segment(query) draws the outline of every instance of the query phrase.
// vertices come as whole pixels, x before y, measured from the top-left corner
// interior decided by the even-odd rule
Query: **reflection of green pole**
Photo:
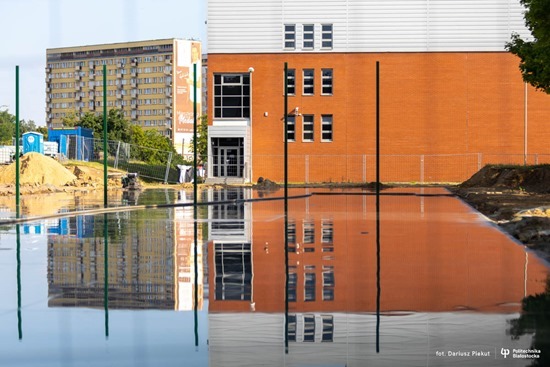
[[[16,217],[19,218],[20,214],[20,163],[19,136],[19,66],[16,66],[16,95],[15,120],[15,142],[16,170],[16,181],[15,185],[16,193]]]
[[[288,297],[289,287],[289,276],[288,272],[289,266],[288,241],[288,164],[287,159],[288,153],[287,148],[288,150],[288,65],[286,61],[284,64],[284,219],[285,233],[284,237],[285,261],[285,272],[286,276],[285,285],[285,353],[288,353],[288,334],[289,330],[288,319],[289,301]]]
[[[107,174],[107,66],[103,64],[103,153],[104,175],[104,207],[107,207],[108,202],[107,197],[107,187],[108,183]]]
[[[193,113],[194,127],[193,132],[194,150],[194,196],[194,251],[194,302],[195,334],[195,346],[198,347],[198,269],[198,225],[197,221],[198,217],[197,198],[198,194],[197,183],[197,152],[198,148],[197,135],[197,64],[193,63]]]
[[[105,213],[103,219],[104,223],[104,301],[105,323],[105,334],[106,340],[109,336],[109,324],[108,303],[109,305],[108,298],[108,285],[109,287],[108,274],[108,230],[107,213]]]
[[[197,135],[197,65],[195,62],[193,65],[193,119],[194,123],[193,132],[193,138],[194,164],[193,168],[194,174],[194,203],[196,209],[197,199],[197,152],[198,148]],[[195,215],[195,220],[197,219]]]
[[[21,302],[21,266],[20,249],[21,245],[20,236],[20,226],[18,223],[16,226],[16,238],[17,242],[16,247],[17,272],[17,297],[18,309],[17,313],[18,317],[18,334],[19,340],[22,340],[23,335],[22,332],[22,325]]]

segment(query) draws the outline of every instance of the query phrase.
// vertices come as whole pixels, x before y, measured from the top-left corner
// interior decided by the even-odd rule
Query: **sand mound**
[[[20,158],[20,184],[41,185],[47,184],[57,186],[64,186],[73,183],[77,178],[75,175],[65,168],[62,164],[51,158],[38,153],[31,152],[25,155]],[[0,184],[15,184],[15,161],[11,164],[0,168]]]

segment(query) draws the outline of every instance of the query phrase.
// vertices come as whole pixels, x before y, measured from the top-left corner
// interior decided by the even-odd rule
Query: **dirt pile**
[[[517,190],[532,193],[546,194],[550,193],[550,165],[528,166],[524,167],[520,166],[510,166],[488,165],[483,168],[466,181],[459,186],[462,188],[469,188],[476,187],[491,188],[505,190]]]
[[[21,185],[32,185],[36,186],[41,185],[66,186],[75,182],[77,177],[56,160],[38,153],[33,152],[24,155],[20,159],[20,176],[19,180]],[[14,161],[11,165],[0,167],[0,184],[15,184],[16,179],[15,174],[16,168],[16,164]]]
[[[492,220],[503,230],[528,247],[534,250],[543,258],[550,262],[550,165],[543,165],[523,167],[519,166],[507,166],[491,165],[483,168],[469,179],[457,187],[450,188],[457,196]]]

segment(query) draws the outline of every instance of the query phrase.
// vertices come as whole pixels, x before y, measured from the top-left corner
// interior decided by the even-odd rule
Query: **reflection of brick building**
[[[547,271],[535,258],[493,227],[477,222],[476,215],[454,198],[411,196],[382,196],[381,201],[381,254],[380,259],[381,311],[450,312],[469,309],[500,313],[514,312],[525,295],[542,292]],[[376,217],[374,196],[349,195],[327,196],[315,195],[307,199],[289,201],[289,310],[294,313],[315,312],[376,312],[377,287]],[[221,285],[213,275],[208,286],[217,297],[211,297],[209,306],[210,312],[283,312],[285,308],[285,276],[284,223],[279,214],[283,212],[283,202],[253,203],[246,216],[255,219],[249,230],[251,241],[248,248],[232,248],[235,273],[228,277],[242,288],[228,300],[218,296]],[[223,267],[224,263],[216,248],[209,255],[209,267],[217,271]]]
[[[164,210],[136,211],[117,213],[115,219],[113,214],[108,214],[109,246],[107,265],[109,308],[142,309],[174,309],[176,300],[174,274],[174,235],[173,222]],[[80,238],[68,235],[48,236],[48,262],[49,306],[74,307],[103,307],[104,303],[105,263],[104,258],[103,222],[101,217],[95,217],[95,237]]]

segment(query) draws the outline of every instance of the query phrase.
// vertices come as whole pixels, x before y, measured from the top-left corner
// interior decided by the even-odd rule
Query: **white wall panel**
[[[262,53],[301,52],[301,24],[316,24],[315,51],[328,52],[320,49],[320,23],[332,23],[334,28],[334,43],[333,52],[438,51],[503,51],[505,43],[510,40],[512,32],[520,33],[523,37],[530,35],[524,26],[523,9],[518,0],[234,0],[208,0],[208,53]],[[296,36],[297,48],[293,51],[283,50],[283,24],[296,24],[298,32]]]

